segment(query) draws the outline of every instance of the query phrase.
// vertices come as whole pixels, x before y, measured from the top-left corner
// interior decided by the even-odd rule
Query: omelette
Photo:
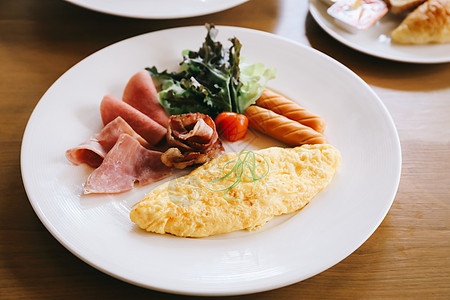
[[[328,185],[339,167],[341,159],[340,152],[330,144],[319,144],[288,148],[273,147],[255,151],[246,151],[238,153],[226,153],[195,169],[188,175],[171,180],[153,189],[141,201],[134,205],[130,215],[131,220],[141,228],[151,232],[162,234],[166,233],[182,237],[203,237],[245,229],[252,230],[263,225],[275,216],[295,212],[307,205],[313,197]]]

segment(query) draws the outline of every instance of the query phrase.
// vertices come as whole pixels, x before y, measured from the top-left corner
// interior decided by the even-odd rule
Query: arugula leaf
[[[183,50],[183,60],[180,64],[180,71],[170,73],[166,71],[158,72],[157,67],[147,68],[155,82],[161,86],[157,97],[168,115],[196,112],[200,112],[209,115],[214,118],[223,111],[230,111],[243,113],[248,106],[254,103],[261,94],[267,80],[274,78],[275,69],[266,69],[263,64],[245,65],[244,73],[241,73],[240,60],[240,53],[242,46],[236,37],[230,39],[232,46],[227,50],[220,42],[215,41],[218,31],[212,24],[206,24],[207,34],[204,42],[198,51]]]

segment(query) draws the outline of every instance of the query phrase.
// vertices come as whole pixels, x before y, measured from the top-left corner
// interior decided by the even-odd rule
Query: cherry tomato
[[[245,115],[239,114],[232,112],[222,112],[216,117],[215,121],[218,131],[223,137],[229,141],[233,142],[244,138],[248,127],[248,120]]]

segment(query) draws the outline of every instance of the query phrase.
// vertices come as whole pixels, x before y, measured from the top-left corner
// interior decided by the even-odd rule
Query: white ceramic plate
[[[40,100],[29,120],[23,139],[21,161],[23,181],[31,204],[42,222],[61,244],[87,263],[110,275],[140,286],[167,292],[198,295],[231,295],[258,292],[281,287],[306,279],[327,269],[343,259],[364,243],[379,225],[387,213],[393,201],[399,181],[401,166],[400,144],[394,124],[386,108],[369,86],[343,65],[313,49],[271,34],[247,29],[219,26],[219,39],[229,46],[228,37],[237,36],[243,44],[242,52],[249,62],[261,62],[277,68],[277,78],[270,83],[270,87],[285,94],[323,117],[327,122],[326,137],[342,152],[342,166],[330,185],[313,199],[311,203],[298,213],[277,217],[260,229],[252,232],[241,231],[200,239],[180,238],[143,232],[128,219],[131,207],[156,185],[140,187],[121,195],[81,196],[82,185],[91,171],[88,167],[71,165],[64,157],[65,150],[81,143],[101,128],[99,105],[104,94],[109,93],[121,97],[124,86],[132,75],[145,67],[155,65],[162,69],[176,70],[183,49],[198,49],[207,33],[204,27],[186,27],[144,34],[112,45],[88,57],[73,67],[57,80]],[[245,147],[253,149],[281,145],[274,140],[250,131],[245,141],[226,145],[226,149],[237,151]]]
[[[160,0],[66,0],[66,1],[85,8],[104,13],[121,16],[137,18],[154,19],[169,19],[191,17],[209,14],[225,10],[241,4],[249,0]]]
[[[450,62],[450,44],[410,45],[402,45],[391,43],[390,33],[400,24],[402,17],[396,16],[388,13],[367,30],[354,33],[347,31],[334,22],[333,18],[327,14],[327,8],[329,7],[320,0],[309,0],[309,7],[310,13],[320,26],[330,35],[342,43],[356,50],[381,58],[397,61],[413,63],[445,63]]]

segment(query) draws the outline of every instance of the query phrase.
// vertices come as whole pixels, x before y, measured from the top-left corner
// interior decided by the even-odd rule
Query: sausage
[[[320,117],[312,113],[306,109],[294,102],[281,95],[274,92],[268,89],[265,89],[259,99],[256,100],[256,105],[271,110],[276,113],[284,116],[290,119],[298,122],[306,126],[310,127],[316,131],[320,133],[324,133],[326,126],[326,122]]]
[[[297,146],[305,144],[323,144],[328,143],[325,137],[320,133],[307,126],[267,109],[254,105],[250,105],[244,113],[248,117],[249,126],[259,131],[283,142],[291,146]]]

